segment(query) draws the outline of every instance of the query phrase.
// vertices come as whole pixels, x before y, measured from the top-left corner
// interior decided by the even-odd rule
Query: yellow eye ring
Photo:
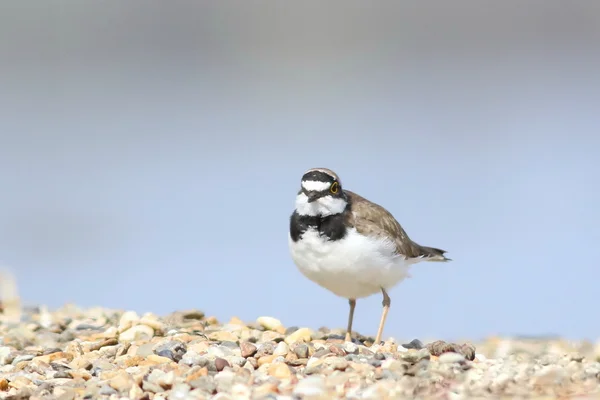
[[[339,193],[338,192],[339,190],[338,185],[339,187],[338,182],[334,182],[331,186],[330,188],[330,192],[333,194]]]

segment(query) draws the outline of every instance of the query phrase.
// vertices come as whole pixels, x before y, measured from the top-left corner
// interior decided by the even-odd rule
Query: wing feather
[[[430,261],[450,261],[444,255],[445,251],[440,249],[422,246],[411,240],[400,224],[391,213],[381,206],[368,200],[361,196],[351,191],[345,190],[350,203],[352,212],[347,213],[347,221],[349,226],[353,226],[360,233],[368,236],[393,238],[396,246],[396,252],[408,258],[424,258]]]

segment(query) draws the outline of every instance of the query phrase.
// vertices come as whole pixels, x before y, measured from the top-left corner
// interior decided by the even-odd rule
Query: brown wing
[[[388,237],[394,239],[396,246],[396,252],[410,258],[424,257],[434,261],[445,261],[449,260],[444,256],[445,250],[422,246],[412,241],[404,230],[392,214],[378,204],[374,203],[351,191],[345,190],[351,205],[352,212],[347,213],[348,225],[355,227],[358,232],[365,235],[380,237]]]

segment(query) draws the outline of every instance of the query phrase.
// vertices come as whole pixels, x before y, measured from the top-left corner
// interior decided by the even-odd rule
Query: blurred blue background
[[[0,261],[16,274],[24,302],[57,307],[69,302],[164,314],[177,309],[200,308],[224,321],[235,315],[247,321],[266,314],[280,318],[286,326],[345,327],[348,303],[303,278],[292,262],[287,247],[288,220],[303,171],[320,165],[337,171],[345,187],[389,208],[417,243],[447,249],[452,264],[418,263],[410,278],[391,291],[392,306],[384,337],[476,338],[496,334],[558,334],[573,338],[598,338],[597,296],[600,274],[597,252],[599,240],[600,2],[531,1],[525,5],[515,2],[373,2],[292,3],[242,2],[1,2],[0,8]],[[374,336],[380,316],[381,296],[358,301],[354,329]]]

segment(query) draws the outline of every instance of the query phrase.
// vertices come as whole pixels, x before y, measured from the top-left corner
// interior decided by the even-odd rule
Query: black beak
[[[321,194],[318,192],[311,192],[307,194],[308,202],[309,203],[311,203],[317,200],[321,197]]]

